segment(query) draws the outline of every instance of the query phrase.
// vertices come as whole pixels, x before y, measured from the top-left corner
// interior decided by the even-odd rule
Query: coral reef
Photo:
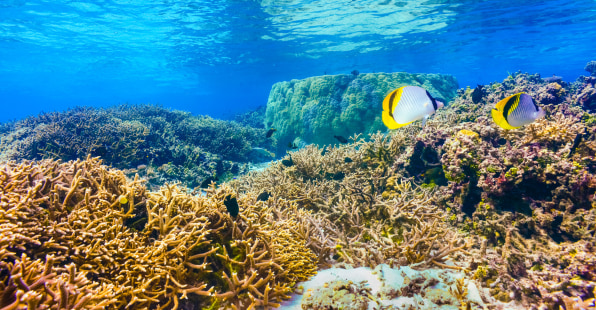
[[[355,308],[399,308],[408,300],[410,307],[479,308],[577,309],[593,306],[596,277],[596,118],[594,110],[594,77],[581,77],[574,83],[518,72],[497,83],[459,90],[453,102],[428,120],[423,128],[419,122],[386,134],[351,135],[333,130],[360,108],[357,102],[382,99],[382,93],[371,90],[389,88],[387,80],[365,74],[316,78],[277,85],[271,99],[285,98],[297,108],[314,108],[315,98],[324,98],[340,107],[321,122],[316,113],[304,113],[305,130],[321,130],[321,144],[335,136],[349,137],[348,142],[329,146],[302,143],[310,136],[294,131],[290,110],[273,110],[288,122],[275,124],[274,138],[266,138],[266,129],[246,129],[174,112],[164,113],[158,108],[105,111],[79,109],[66,112],[67,118],[49,115],[1,126],[4,156],[78,157],[98,150],[90,139],[93,125],[72,125],[96,117],[105,125],[102,132],[122,131],[123,141],[109,140],[110,148],[122,153],[120,164],[136,167],[109,168],[93,157],[63,163],[55,160],[11,161],[0,163],[0,308],[15,309],[101,308],[246,309],[278,307],[301,283],[327,267],[376,269],[376,278],[365,283],[348,279],[327,280],[325,285],[306,292],[302,306],[313,308],[345,307],[348,302]],[[503,130],[490,119],[490,111],[501,98],[525,91],[546,111],[546,117],[516,130]],[[238,161],[254,156],[266,158],[276,141],[301,146],[265,168],[222,183],[227,176],[245,171]],[[203,185],[201,191],[165,181],[179,178],[187,181],[195,168],[208,172],[188,183]],[[237,134],[222,130],[222,136],[199,147],[199,141],[216,134],[210,129],[231,126]],[[75,130],[59,140],[35,140],[34,136],[64,132]],[[62,147],[68,142],[81,143],[83,151]],[[394,283],[377,290],[370,284],[375,281]],[[206,149],[231,143],[217,155]],[[360,119],[374,131],[376,119]],[[157,191],[146,187],[146,181],[162,185]],[[232,216],[225,201],[237,201]],[[117,161],[119,157],[105,153],[105,159]],[[434,89],[449,89],[448,80]],[[143,115],[143,120],[122,115]],[[248,144],[233,144],[245,138]]]
[[[465,249],[468,245],[456,232],[445,225],[444,213],[432,203],[433,189],[414,186],[406,180],[395,177],[390,169],[391,163],[400,151],[399,145],[402,141],[374,134],[368,142],[357,138],[354,144],[321,148],[311,145],[289,155],[292,165],[285,165],[281,162],[273,164],[262,172],[250,174],[230,183],[239,192],[257,192],[268,191],[271,195],[295,201],[299,207],[312,211],[314,215],[304,218],[319,227],[318,231],[311,232],[309,238],[311,247],[319,258],[321,264],[344,264],[374,267],[383,263],[399,266],[415,264],[421,268],[428,266],[446,267],[446,261],[452,254]],[[463,269],[457,265],[448,268]]]
[[[313,228],[300,222],[304,212],[288,201],[271,199],[266,202],[258,201],[250,195],[238,198],[242,210],[236,220],[227,213],[223,201],[226,196],[234,194],[229,187],[209,188],[207,196],[191,196],[176,185],[165,185],[157,192],[147,192],[139,179],[128,181],[122,172],[102,165],[96,157],[61,164],[48,160],[37,163],[3,164],[0,171],[1,206],[0,275],[0,308],[11,309],[60,308],[95,309],[144,308],[215,307],[244,309],[257,306],[274,306],[287,297],[296,282],[305,280],[315,272],[317,259],[298,233]]]
[[[587,63],[584,69],[586,71],[590,73],[590,75],[595,76],[596,76],[596,61],[591,61]]]
[[[451,105],[429,120],[424,128],[416,124],[394,131],[389,136],[373,135],[367,140],[354,135],[352,144],[335,147],[308,146],[287,156],[284,160],[290,164],[276,163],[258,175],[250,175],[231,184],[240,191],[271,191],[273,195],[295,201],[300,207],[314,211],[320,227],[319,235],[311,235],[312,244],[322,264],[375,267],[379,265],[452,268],[462,270],[500,302],[520,302],[524,305],[554,309],[572,300],[587,300],[594,297],[594,232],[596,181],[596,122],[589,105],[580,100],[592,86],[591,78],[582,77],[574,83],[544,81],[539,75],[513,73],[502,82],[483,86],[483,96],[472,101],[472,89],[462,89]],[[547,117],[517,130],[502,130],[491,121],[489,112],[499,100],[517,92],[528,92],[547,112]]]
[[[480,103],[473,103],[470,90],[463,90],[448,109],[438,112],[434,119],[415,136],[392,167],[400,174],[436,188],[435,201],[449,213],[448,220],[470,236],[478,238],[468,250],[474,258],[467,266],[483,284],[491,288],[490,293],[500,301],[520,300],[525,305],[541,305],[548,308],[563,306],[564,297],[576,296],[585,299],[593,297],[592,289],[595,285],[592,264],[595,255],[592,245],[594,241],[594,198],[596,187],[594,152],[596,128],[591,120],[594,116],[585,111],[586,106],[574,98],[589,86],[589,79],[581,78],[574,84],[545,83],[536,75],[516,73],[502,82],[484,86],[485,94]],[[517,130],[501,130],[486,116],[494,104],[504,97],[522,91],[531,94],[547,111],[547,117]],[[581,255],[569,254],[570,248]]]
[[[507,304],[497,301],[489,295],[487,288],[479,288],[476,280],[471,279],[466,280],[463,272],[446,269],[431,268],[422,270],[415,270],[408,266],[393,268],[383,264],[373,269],[364,267],[350,269],[332,268],[321,271],[309,281],[301,283],[300,289],[304,291],[302,296],[296,296],[292,300],[282,303],[282,308],[292,310],[297,309],[298,302],[303,309],[469,309],[516,308],[514,303]]]
[[[1,139],[0,150],[3,159],[13,160],[26,159],[32,160],[49,158],[67,161],[85,157],[89,154],[93,156],[100,156],[108,164],[121,169],[130,169],[129,176],[139,173],[142,177],[146,177],[155,188],[167,181],[181,181],[190,187],[197,187],[207,178],[211,177],[222,181],[247,169],[246,163],[255,159],[271,160],[273,156],[263,158],[263,153],[255,158],[253,148],[273,148],[274,140],[265,138],[265,129],[243,126],[234,122],[228,122],[205,117],[195,117],[185,112],[168,110],[157,106],[143,105],[123,105],[106,109],[86,108],[82,107],[59,113],[48,113],[3,125],[0,134]]]
[[[457,83],[454,77],[446,75],[432,74],[412,74],[400,72],[398,73],[377,73],[325,76],[313,77],[274,84],[269,96],[265,118],[265,128],[277,128],[277,154],[282,154],[288,149],[287,145],[298,137],[310,143],[314,143],[320,146],[336,143],[334,135],[348,137],[356,133],[373,133],[379,130],[385,130],[379,112],[383,98],[391,91],[404,85],[414,85],[423,87],[429,91],[432,95],[448,102],[456,95]]]
[[[587,110],[592,112],[596,111],[596,90],[595,86],[596,82],[596,76],[591,76],[589,77],[580,77],[578,80],[579,84],[577,88],[576,94],[574,94],[574,101],[581,105]]]

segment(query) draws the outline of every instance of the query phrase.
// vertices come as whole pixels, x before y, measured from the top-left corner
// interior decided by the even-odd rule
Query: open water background
[[[583,69],[587,61],[596,60],[596,1],[531,1],[363,0],[265,0],[261,1],[221,0],[197,1],[115,0],[72,1],[60,0],[0,0],[0,123],[43,112],[58,111],[81,105],[105,107],[123,103],[152,103],[218,118],[230,118],[235,114],[266,104],[271,85],[275,82],[318,75],[348,73],[355,69],[361,72],[390,72],[443,73],[455,75],[462,87],[502,80],[511,72],[520,71],[540,74],[544,77],[557,74],[569,82],[586,73]]]

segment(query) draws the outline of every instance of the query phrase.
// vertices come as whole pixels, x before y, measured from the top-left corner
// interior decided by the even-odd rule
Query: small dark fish
[[[218,180],[215,177],[209,176],[200,184],[200,188],[208,188],[211,182],[215,182]]]
[[[236,198],[231,195],[227,195],[224,200],[224,205],[226,206],[227,210],[232,217],[236,217],[239,213],[239,206]]]
[[[257,200],[258,201],[267,201],[269,198],[271,196],[269,192],[265,191],[262,192],[262,193],[258,195]]]
[[[358,76],[359,75],[359,71],[358,70],[355,70],[351,71],[351,74],[355,76]]]
[[[334,179],[332,180],[336,180],[339,181],[343,179],[344,179],[345,175],[343,172],[339,171],[334,174],[332,178]]]
[[[289,159],[285,159],[281,161],[284,166],[289,167],[293,166],[294,164],[292,159],[290,155]]]
[[[482,85],[477,85],[477,87],[473,90],[471,95],[473,103],[477,104],[478,103],[481,101],[483,96],[484,96],[483,87]]]
[[[266,134],[266,138],[270,138],[276,130],[277,129],[272,128],[268,130]]]
[[[349,157],[345,157],[344,162],[346,163],[350,163],[354,161]]]
[[[297,149],[298,147],[297,145],[292,142],[289,142],[288,144],[288,148],[293,149]]]
[[[570,158],[575,152],[577,148],[581,142],[582,138],[583,138],[583,134],[582,133],[578,133],[575,138],[574,141],[574,142],[570,150],[568,156],[567,154],[567,158]]]
[[[543,78],[544,81],[548,83],[559,82],[563,81],[561,76],[556,76],[554,73],[552,77]]]
[[[336,136],[335,134],[334,138],[335,138],[341,143],[347,143],[348,141],[345,137],[341,136]]]

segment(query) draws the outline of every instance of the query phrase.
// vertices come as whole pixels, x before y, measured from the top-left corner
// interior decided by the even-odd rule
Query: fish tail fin
[[[500,111],[496,109],[492,109],[491,112],[492,117],[494,121],[496,124],[504,129],[515,129],[520,127],[514,127],[509,124]]]

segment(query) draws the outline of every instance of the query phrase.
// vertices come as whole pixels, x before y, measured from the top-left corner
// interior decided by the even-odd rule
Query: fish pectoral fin
[[[422,121],[422,127],[424,128],[428,119],[430,115],[426,114],[428,115],[425,115]]]

